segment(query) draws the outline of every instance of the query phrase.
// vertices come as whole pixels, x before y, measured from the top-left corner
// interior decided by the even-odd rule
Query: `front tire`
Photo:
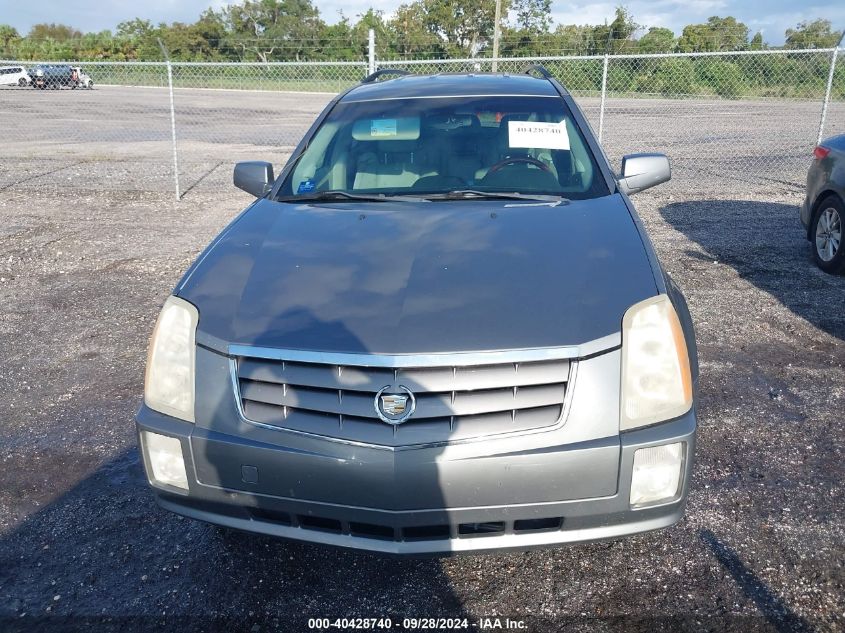
[[[28,83],[26,79],[24,78],[20,78],[18,81],[19,88],[20,87],[26,87],[27,83]]]
[[[819,268],[830,274],[840,274],[845,272],[845,241],[843,241],[843,228],[845,228],[845,206],[837,196],[831,195],[822,200],[818,205],[813,217],[810,232],[814,259]]]

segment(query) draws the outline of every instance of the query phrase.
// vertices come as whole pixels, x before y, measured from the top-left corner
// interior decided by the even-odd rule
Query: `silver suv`
[[[665,155],[628,155],[616,177],[572,96],[541,67],[522,75],[486,74],[415,76],[379,72],[333,100],[310,129],[277,179],[269,162],[238,163],[234,183],[258,198],[205,249],[165,302],[150,343],[144,401],[136,417],[146,472],[162,508],[230,528],[328,544],[399,554],[524,548],[619,537],[673,525],[684,511],[695,444],[697,363],[693,329],[684,298],[661,268],[628,195],[670,179]]]

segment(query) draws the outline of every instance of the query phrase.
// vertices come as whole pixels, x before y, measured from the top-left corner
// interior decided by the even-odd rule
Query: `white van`
[[[31,79],[26,69],[22,66],[0,66],[0,85],[16,85],[22,87],[26,87],[31,83]]]

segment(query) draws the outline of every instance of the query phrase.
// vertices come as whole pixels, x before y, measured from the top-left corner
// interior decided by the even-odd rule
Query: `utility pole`
[[[497,72],[498,65],[499,49],[500,26],[501,12],[501,0],[496,0],[495,7],[494,37],[493,40],[493,54],[492,71]]]

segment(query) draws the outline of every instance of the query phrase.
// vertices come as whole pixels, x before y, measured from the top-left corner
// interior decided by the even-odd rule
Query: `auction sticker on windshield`
[[[565,120],[559,123],[514,121],[508,121],[509,144],[510,148],[535,148],[565,150],[570,149],[570,142]]]

